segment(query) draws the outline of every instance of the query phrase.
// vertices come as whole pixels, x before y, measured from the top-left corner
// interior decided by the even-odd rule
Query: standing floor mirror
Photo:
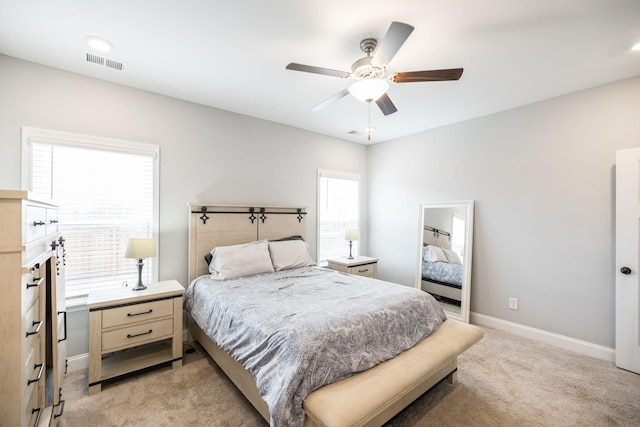
[[[457,201],[428,202],[420,204],[420,217],[418,263],[416,282],[416,287],[430,293],[438,300],[448,317],[469,323],[469,314],[471,279],[473,224],[474,200],[469,200]]]

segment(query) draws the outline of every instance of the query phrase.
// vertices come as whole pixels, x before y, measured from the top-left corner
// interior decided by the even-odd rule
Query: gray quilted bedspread
[[[414,288],[315,267],[309,267],[217,282],[205,275],[193,281],[188,288],[185,297],[185,306],[197,323],[214,342],[251,372],[255,379],[260,393],[269,406],[271,426],[302,426],[304,417],[302,402],[308,394],[321,386],[335,382],[372,367],[401,353],[429,335],[445,320],[445,315],[437,302],[427,293]]]
[[[439,283],[453,285],[453,287],[461,288],[462,280],[463,266],[460,264],[453,264],[441,262],[429,262],[422,260],[422,279],[434,281]]]

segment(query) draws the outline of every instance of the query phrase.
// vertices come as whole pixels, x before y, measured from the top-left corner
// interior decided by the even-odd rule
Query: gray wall
[[[316,241],[316,176],[318,168],[342,170],[361,174],[363,191],[366,196],[367,180],[366,146],[340,140],[293,128],[90,78],[0,55],[0,189],[21,189],[21,125],[160,145],[160,213],[159,280],[175,279],[187,285],[188,202],[301,205],[308,207],[308,238],[314,258]],[[69,355],[87,353],[87,315],[86,311],[69,315],[70,330]],[[366,228],[366,212],[362,219]]]
[[[614,246],[615,150],[640,146],[640,77],[638,77],[434,130],[369,147],[370,227],[369,255],[380,258],[379,278],[412,286],[415,280],[419,232],[419,203],[429,201],[475,199],[475,209],[471,311],[613,348],[614,344]],[[508,297],[519,297],[520,310],[508,310]]]
[[[489,116],[368,147],[236,114],[85,77],[0,55],[0,189],[20,189],[20,129],[22,125],[156,144],[161,147],[160,184],[160,279],[175,278],[187,284],[187,203],[196,201],[228,203],[301,204],[309,207],[309,240],[315,257],[316,203],[316,168],[336,169],[363,174],[363,194],[363,253],[380,258],[379,277],[411,286],[415,279],[419,232],[419,203],[425,201],[476,199],[471,310],[479,313],[606,346],[614,347],[614,150],[640,146],[640,78],[631,79]],[[70,356],[87,352],[87,315],[84,311],[70,314]],[[520,298],[520,311],[508,310],[507,303],[510,296]]]

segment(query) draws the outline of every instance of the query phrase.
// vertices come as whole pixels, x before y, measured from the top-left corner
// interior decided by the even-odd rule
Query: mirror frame
[[[424,213],[426,208],[457,208],[462,207],[466,208],[466,217],[464,243],[463,258],[463,265],[460,314],[445,310],[447,317],[469,323],[472,262],[473,229],[474,217],[474,200],[459,200],[457,201],[441,201],[420,203],[418,251],[417,256],[417,270],[415,287],[422,290],[422,264],[423,234],[425,223],[425,217]]]

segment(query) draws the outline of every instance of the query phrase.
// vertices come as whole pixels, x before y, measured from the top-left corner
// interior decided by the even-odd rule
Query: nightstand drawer
[[[366,277],[376,278],[376,264],[366,264],[368,265],[363,265],[351,267],[348,268],[348,272],[351,274],[354,274]]]
[[[328,264],[328,268],[338,271],[370,278],[377,278],[377,267],[378,259],[364,256],[357,256],[353,258],[339,257],[341,258],[332,258],[327,260]]]
[[[131,324],[143,321],[151,320],[173,315],[173,301],[172,299],[151,302],[125,306],[117,308],[102,311],[102,328],[107,329],[112,327]]]
[[[136,325],[102,333],[102,353],[104,353],[126,348],[141,344],[157,341],[162,339],[169,338],[173,335],[173,319],[170,318]]]

